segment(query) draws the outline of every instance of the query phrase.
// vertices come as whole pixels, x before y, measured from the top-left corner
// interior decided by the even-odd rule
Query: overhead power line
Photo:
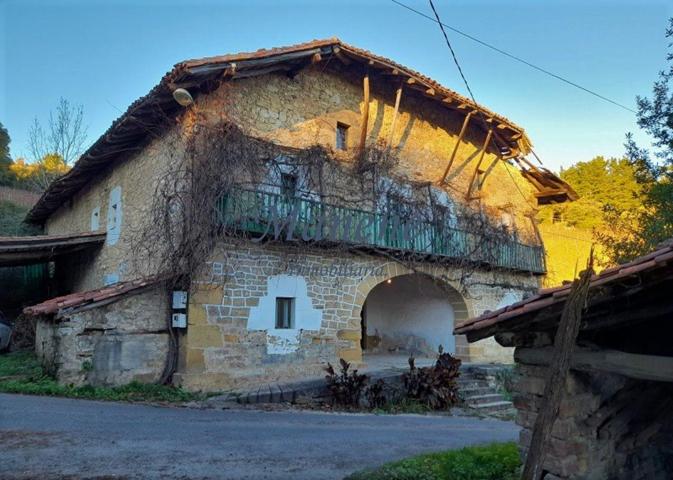
[[[536,70],[554,78],[603,100],[632,113],[637,113],[635,110],[596,92],[530,62],[526,60],[479,39],[454,27],[441,22],[441,21],[397,0],[390,0],[394,3],[412,12],[440,25],[445,36],[444,27],[454,32],[496,52]]]
[[[444,28],[445,25],[442,23],[438,13],[434,5],[433,0],[429,0],[430,5],[436,19],[436,23],[438,24],[443,35],[446,43],[451,53],[454,62],[460,74],[473,103],[477,104],[475,97],[463,72],[454,50]],[[525,202],[532,208],[535,208],[528,200],[527,196],[523,192],[507,167],[506,170]],[[480,109],[477,114],[481,117],[482,122],[486,125],[486,120]]]

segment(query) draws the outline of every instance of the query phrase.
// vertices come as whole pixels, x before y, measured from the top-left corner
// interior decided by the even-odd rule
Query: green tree
[[[12,162],[9,151],[10,137],[6,128],[0,122],[0,185],[10,185],[14,183],[14,176],[10,169]]]
[[[543,212],[543,221],[550,221],[554,219],[572,227],[591,230],[606,225],[605,212],[614,209],[621,211],[635,211],[641,206],[642,202],[641,196],[642,188],[637,179],[636,170],[626,158],[616,159],[599,156],[587,162],[579,162],[567,169],[561,171],[560,176],[574,188],[580,196],[580,200],[546,208]]]
[[[673,237],[673,18],[671,18],[666,32],[669,50],[667,57],[668,66],[659,73],[659,77],[654,84],[651,97],[637,97],[637,116],[638,126],[652,138],[652,148],[649,150],[639,147],[631,134],[627,134],[626,148],[627,156],[636,173],[636,177],[642,188],[644,196],[643,206],[634,217],[616,208],[611,211],[608,218],[612,227],[611,231],[604,233],[602,239],[614,261],[623,262],[651,251],[661,242]],[[615,232],[622,232],[616,239]]]

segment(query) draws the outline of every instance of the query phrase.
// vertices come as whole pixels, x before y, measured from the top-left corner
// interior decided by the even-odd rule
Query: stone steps
[[[466,407],[483,414],[497,413],[511,411],[514,405],[504,397],[491,382],[487,381],[487,375],[484,374],[484,368],[467,368],[461,371],[461,376],[458,381],[460,395],[464,402]]]
[[[496,413],[509,411],[513,409],[512,402],[508,401],[498,401],[496,402],[484,403],[472,405],[468,407],[479,413]]]

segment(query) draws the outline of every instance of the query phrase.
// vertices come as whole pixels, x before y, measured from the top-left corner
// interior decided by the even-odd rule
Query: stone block
[[[198,305],[215,304],[217,305],[222,304],[224,296],[223,288],[220,286],[199,286],[190,298],[190,305]]]
[[[191,373],[197,373],[205,371],[205,366],[204,353],[202,349],[188,348],[185,354],[185,370]]]
[[[188,311],[188,325],[207,325],[207,319],[206,310],[203,305],[194,304],[190,304]]]
[[[361,330],[348,330],[344,329],[337,332],[337,337],[342,340],[346,340],[350,341],[359,342],[362,337]]]
[[[338,357],[348,362],[362,362],[362,353],[361,349],[357,348],[353,348],[349,349],[338,349]]]
[[[187,342],[188,348],[198,348],[223,347],[223,341],[221,332],[218,326],[210,325],[195,325],[189,327],[187,334]]]

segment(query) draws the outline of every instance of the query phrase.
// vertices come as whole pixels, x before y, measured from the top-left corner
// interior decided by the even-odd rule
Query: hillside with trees
[[[611,260],[607,250],[599,240],[610,227],[610,216],[617,211],[633,217],[643,206],[643,188],[637,179],[636,170],[627,158],[606,158],[599,156],[587,162],[580,162],[560,172],[560,177],[571,185],[581,197],[578,201],[543,207],[538,216],[541,231],[547,251],[547,263],[548,273],[544,283],[548,286],[559,285],[562,281],[573,279],[585,266],[592,244],[595,244],[598,265],[606,266]]]

